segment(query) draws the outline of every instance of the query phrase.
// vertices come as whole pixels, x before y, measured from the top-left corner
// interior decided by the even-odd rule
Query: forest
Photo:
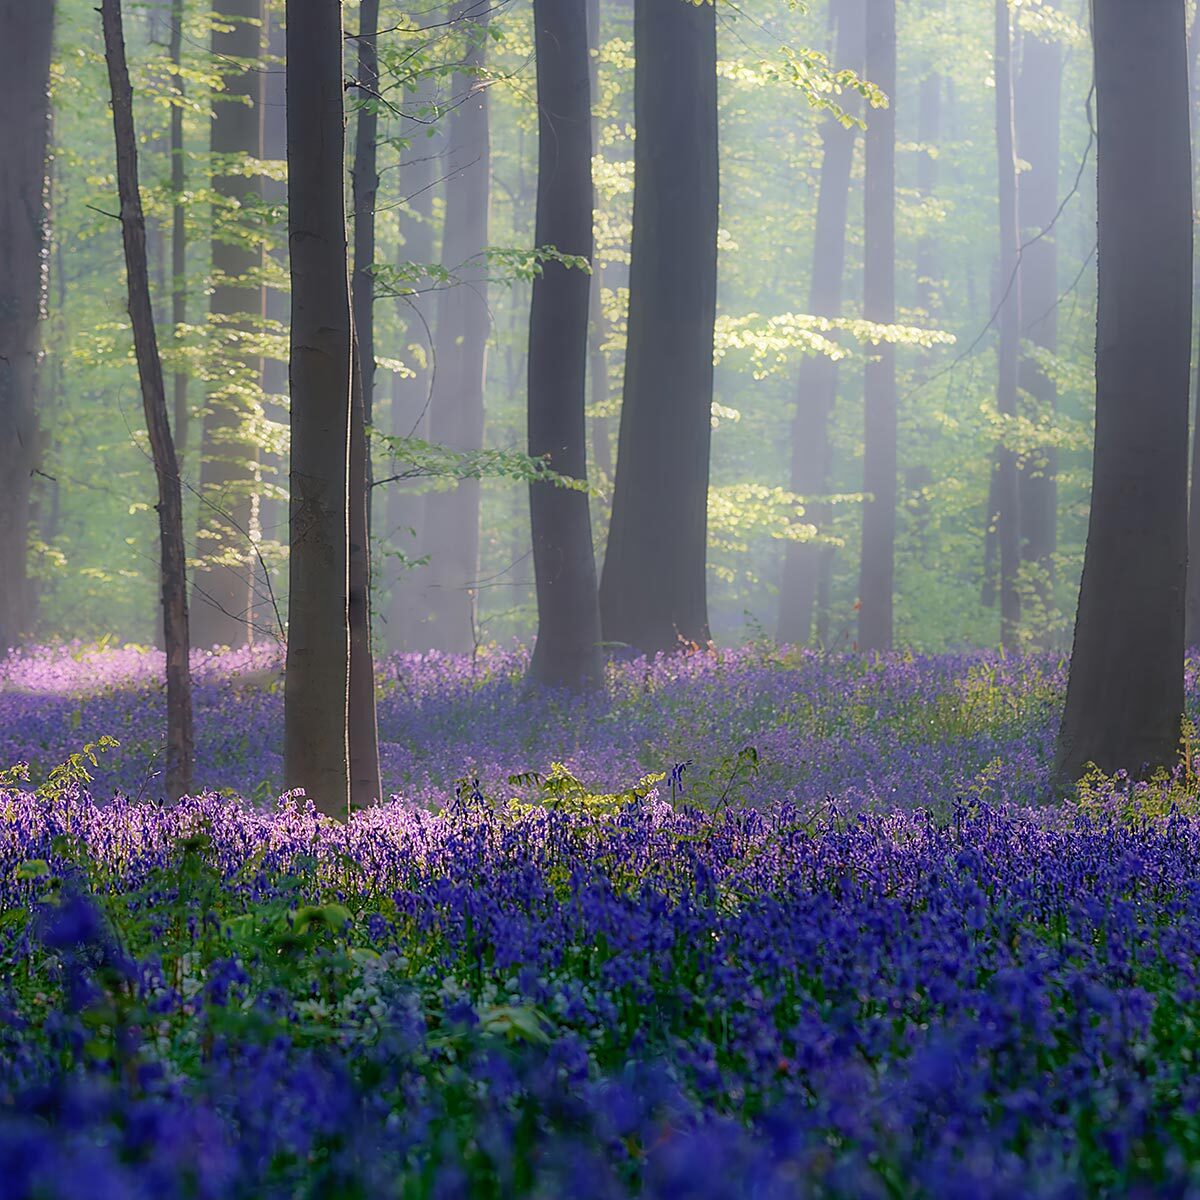
[[[167,0],[0,1],[0,1200],[558,1200],[904,1200],[1200,1196],[1200,272],[1196,268],[1200,7],[1197,0]]]

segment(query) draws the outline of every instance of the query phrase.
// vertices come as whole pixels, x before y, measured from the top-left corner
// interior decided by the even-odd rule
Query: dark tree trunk
[[[209,392],[203,418],[200,451],[200,502],[197,550],[204,563],[193,575],[193,628],[196,645],[241,645],[250,638],[254,571],[250,539],[256,479],[256,450],[246,428],[253,415],[253,403],[246,396],[247,381],[261,376],[261,359],[246,360],[238,348],[238,335],[259,329],[263,314],[262,249],[239,213],[259,198],[258,178],[241,174],[214,174],[213,189],[219,200],[211,249],[214,280],[210,309],[228,382]],[[261,48],[263,0],[218,0],[211,40],[214,60],[235,66],[224,78],[224,90],[214,94],[211,145],[214,156],[262,156],[262,72],[257,65]]]
[[[351,324],[343,182],[345,141],[342,78],[341,0],[288,0],[286,49],[289,240],[292,285],[290,373],[291,413],[289,620],[285,688],[285,770],[288,787],[303,787],[322,813],[345,819],[349,802],[349,767],[347,717],[349,664],[348,603],[348,488],[351,392]]]
[[[475,0],[460,0],[453,9],[453,18],[467,40],[462,69],[453,76],[453,95],[460,99],[447,121],[447,150],[444,162],[446,205],[442,260],[458,281],[439,293],[429,426],[431,440],[463,452],[482,447],[487,341],[490,325],[487,297],[487,266],[482,257],[488,242],[490,182],[489,102],[485,82],[478,76],[484,62],[487,10]],[[469,479],[451,490],[427,494],[424,518],[424,551],[429,557],[418,638],[428,648],[456,652],[469,651],[477,640],[475,604],[479,557],[480,483]]]
[[[918,140],[921,146],[917,164],[917,190],[922,200],[929,200],[934,194],[937,183],[938,167],[937,151],[941,133],[941,111],[942,75],[932,71],[921,81],[918,98]],[[942,284],[941,271],[940,238],[927,232],[919,241],[916,256],[916,308],[931,322],[939,307]]]
[[[709,642],[706,591],[707,502],[710,459],[719,182],[715,11],[714,6],[635,0],[635,181],[626,366],[610,529],[600,589],[603,637],[649,654]]]
[[[868,494],[863,511],[858,633],[858,643],[863,650],[889,650],[893,640],[893,594],[897,485],[897,421],[894,347],[884,342],[872,350],[864,369],[864,489]],[[866,76],[889,96],[889,107],[871,112],[865,139],[864,260],[864,315],[867,320],[887,324],[895,320],[895,137],[896,49],[895,0],[866,0]]]
[[[169,149],[171,165],[172,225],[171,257],[172,261],[171,299],[173,336],[177,339],[182,337],[187,318],[186,289],[187,241],[185,215],[186,168],[183,138],[183,105],[185,85],[180,69],[182,64],[182,30],[184,15],[184,0],[172,0],[169,41],[169,53],[173,71],[172,86],[176,95],[170,110]],[[187,445],[189,428],[188,391],[188,377],[185,370],[177,369],[173,376],[173,432],[177,455],[182,464]]]
[[[1017,410],[1017,376],[1020,352],[1021,280],[1018,270],[1020,257],[1013,101],[1012,46],[1011,20],[1008,0],[996,0],[994,58],[999,213],[1000,269],[999,283],[997,412],[1003,417],[1015,418]],[[1021,554],[1017,456],[1002,439],[994,453],[994,508],[989,514],[989,525],[995,527],[999,553],[1000,642],[1007,650],[1016,648],[1020,619],[1019,575]]]
[[[170,425],[164,379],[159,353],[150,294],[145,227],[138,177],[137,147],[132,108],[132,90],[127,69],[120,0],[102,0],[101,14],[113,113],[118,187],[128,289],[128,298],[143,405],[157,479],[160,544],[160,574],[166,657],[167,710],[166,787],[171,800],[187,794],[192,784],[194,740],[189,658],[189,630],[181,484]]]
[[[378,746],[378,732],[370,605],[371,595],[371,568],[369,514],[370,495],[365,412],[357,343],[355,338],[351,404],[349,490],[348,624],[349,628],[348,747],[350,766],[350,800],[352,808],[363,808],[375,803],[382,796]]]
[[[0,653],[17,643],[27,631],[29,591],[27,568],[32,473],[38,462],[40,437],[36,409],[37,376],[41,353],[40,327],[46,295],[45,252],[48,231],[47,186],[47,149],[49,125],[49,80],[55,5],[49,0],[31,5],[27,0],[0,0],[0,110],[4,115],[0,144]]]
[[[372,476],[367,428],[372,424],[375,369],[374,334],[374,301],[375,213],[378,184],[377,163],[378,114],[374,97],[378,94],[378,59],[376,43],[379,18],[379,0],[362,0],[358,41],[358,84],[365,103],[358,109],[352,182],[354,210],[354,254],[351,292],[354,323],[353,382],[350,445],[350,518],[348,615],[350,644],[348,717],[352,807],[366,807],[381,797],[375,687],[371,629],[371,527]]]
[[[417,559],[424,541],[422,534],[426,497],[408,492],[402,480],[387,484],[387,546],[405,557],[392,559],[387,602],[387,641],[392,650],[412,648],[413,642],[420,639],[418,609],[420,569],[404,561]],[[399,357],[412,371],[411,378],[396,374],[392,389],[391,433],[397,437],[424,437],[427,433],[432,353],[428,298],[419,292],[400,299],[403,336]],[[401,193],[406,199],[397,213],[400,238],[399,263],[431,264],[435,258],[433,202],[438,154],[433,140],[421,137],[405,153],[400,176]],[[428,79],[420,83],[412,99],[413,111],[421,120],[427,119],[426,108],[434,98]]]
[[[1093,17],[1098,143],[1098,297],[1096,426],[1091,510],[1066,704],[1054,774],[1059,793],[1069,790],[1090,761],[1109,771],[1124,768],[1134,772],[1175,765],[1183,710],[1184,598],[1187,545],[1187,434],[1191,317],[1192,209],[1184,0],[1094,0]]]
[[[539,146],[535,244],[591,259],[593,210],[590,76],[585,0],[534,0]],[[538,616],[537,637],[530,667],[530,679],[549,686],[597,687],[603,680],[596,571],[587,493],[540,483],[530,484],[530,511]],[[528,357],[528,452],[534,456],[546,456],[555,471],[580,480],[587,477],[585,401],[589,322],[589,276],[551,261],[533,284]]]
[[[372,271],[375,255],[376,199],[379,181],[377,165],[378,113],[376,105],[379,84],[377,42],[379,18],[379,0],[362,0],[360,7],[357,62],[360,105],[357,112],[352,183],[354,218],[354,250],[351,286],[353,312],[361,375],[363,403],[366,426],[372,424],[375,370],[374,327],[374,282]]]
[[[1018,157],[1028,164],[1019,181],[1020,240],[1024,246],[1020,269],[1022,332],[1031,343],[1052,352],[1057,349],[1057,310],[1058,292],[1056,230],[1041,238],[1036,237],[1053,223],[1058,207],[1062,57],[1061,46],[1026,35],[1022,43],[1022,64],[1016,92],[1015,115]],[[1057,448],[1048,446],[1040,448],[1021,470],[1019,503],[1022,537],[1022,558],[1034,568],[1034,587],[1046,617],[1052,614],[1057,520]],[[1053,414],[1057,405],[1057,387],[1029,354],[1022,355],[1018,384],[1035,406],[1035,415]]]
[[[822,125],[822,154],[808,311],[815,315],[838,318],[842,313],[849,188],[857,131],[830,117]],[[837,396],[838,364],[824,355],[805,358],[798,372],[796,413],[793,420],[790,489],[801,495],[819,495],[828,492],[831,451],[828,427]],[[809,641],[823,560],[830,555],[830,547],[815,543],[788,543],[785,550],[781,590],[778,641],[800,645]],[[836,65],[861,71],[865,41],[864,0],[841,0],[837,5],[838,39]],[[832,513],[827,504],[808,505],[806,517],[825,533]],[[858,108],[845,98],[852,111]]]
[[[1190,484],[1188,569],[1185,604],[1185,645],[1190,648],[1200,645],[1200,415],[1194,415],[1191,446],[1191,479]],[[1195,188],[1196,158],[1195,128],[1197,105],[1200,100],[1200,5],[1194,13],[1189,36],[1190,108],[1193,124],[1193,184]],[[1200,325],[1197,332],[1193,406],[1194,414],[1200,414]],[[1200,312],[1200,269],[1193,268],[1193,316]]]

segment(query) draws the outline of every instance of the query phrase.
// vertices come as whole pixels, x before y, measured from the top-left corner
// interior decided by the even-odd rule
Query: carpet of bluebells
[[[0,1192],[7,1198],[549,1198],[1200,1197],[1200,792],[1186,738],[1178,771],[1148,784],[1094,777],[1071,800],[1049,803],[1045,784],[1065,678],[1061,661],[984,656],[868,659],[749,649],[612,666],[604,694],[587,698],[529,693],[520,651],[460,658],[399,656],[382,664],[380,715],[386,801],[340,824],[315,816],[301,795],[278,797],[282,700],[274,650],[196,657],[199,783],[210,789],[172,806],[160,803],[161,658],[150,652],[67,647],[13,656],[0,667],[0,763],[27,763],[0,787]],[[1188,665],[1189,704],[1197,704],[1196,663]]]

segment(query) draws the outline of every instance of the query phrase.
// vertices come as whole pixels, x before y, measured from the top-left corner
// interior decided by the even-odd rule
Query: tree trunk
[[[223,383],[209,393],[202,422],[199,477],[201,498],[197,549],[205,564],[193,573],[193,629],[197,645],[241,645],[251,638],[254,570],[250,538],[257,471],[256,450],[247,427],[258,401],[247,393],[261,377],[261,358],[249,359],[239,347],[239,336],[260,329],[263,315],[262,248],[253,229],[248,228],[239,214],[259,198],[259,182],[253,175],[217,173],[212,180],[217,202],[212,248],[214,282],[209,313],[219,345]],[[264,0],[218,0],[211,40],[214,60],[234,66],[224,79],[224,91],[213,94],[212,154],[223,157],[262,157],[262,72],[259,68]]]
[[[411,378],[395,374],[392,389],[391,433],[397,437],[423,437],[427,434],[432,354],[428,297],[419,292],[400,299],[403,340],[398,356],[412,371]],[[401,170],[400,187],[405,200],[398,211],[398,224],[401,243],[398,256],[401,267],[407,263],[430,264],[435,259],[433,205],[438,157],[434,140],[420,137],[409,149]],[[420,568],[394,557],[389,574],[386,632],[390,649],[410,649],[419,637]],[[403,480],[387,484],[387,545],[414,561],[425,541],[422,533],[426,497],[409,493]],[[420,118],[435,98],[428,79],[421,81],[412,97],[413,110]]]
[[[535,244],[591,259],[593,248],[593,207],[590,78],[585,0],[534,0],[539,135],[537,208]],[[559,687],[595,687],[603,681],[596,571],[587,494],[543,483],[530,484],[530,512],[539,626],[529,674],[536,683]],[[534,456],[546,456],[553,470],[577,479],[587,478],[585,399],[589,327],[589,278],[583,271],[550,261],[533,283],[528,356],[528,452]]]
[[[348,625],[349,629],[348,745],[350,767],[350,802],[353,809],[367,807],[379,800],[382,794],[378,746],[378,731],[370,607],[371,591],[371,567],[369,517],[370,492],[364,398],[355,336],[351,402],[349,489]]]
[[[372,424],[375,369],[374,332],[374,300],[375,214],[378,183],[377,164],[378,113],[374,96],[378,93],[377,33],[379,20],[379,0],[362,0],[358,41],[358,85],[365,102],[358,108],[352,181],[354,212],[354,254],[351,293],[354,334],[349,488],[350,520],[348,618],[350,642],[348,717],[352,807],[366,807],[381,797],[375,687],[371,629],[371,528],[372,476],[367,428]]]
[[[451,15],[467,39],[462,69],[453,76],[453,95],[459,99],[447,122],[447,150],[444,162],[446,205],[442,259],[457,281],[439,293],[430,415],[430,439],[462,452],[482,447],[487,339],[491,323],[487,299],[487,265],[483,258],[488,241],[490,182],[489,104],[485,82],[478,77],[484,63],[487,11],[472,0],[458,0]],[[428,648],[452,652],[471,651],[476,639],[475,604],[479,557],[480,483],[471,479],[450,490],[427,494],[424,518],[424,553],[430,557],[421,604],[419,640]]]
[[[1013,102],[1012,37],[1009,0],[996,0],[994,58],[999,214],[1000,268],[999,285],[997,410],[1001,417],[1015,418],[1017,410],[1017,375],[1020,352],[1021,280],[1018,268],[1020,253]],[[999,553],[1000,576],[999,583],[1001,644],[1007,649],[1016,649],[1020,618],[1019,576],[1021,552],[1017,459],[1015,451],[1002,439],[996,448],[992,466],[995,476],[994,509],[989,515],[989,524],[995,527]]]
[[[897,487],[897,421],[894,347],[885,343],[873,348],[864,370],[864,489],[868,495],[863,508],[858,634],[859,646],[865,650],[888,650],[892,647],[894,558]],[[892,323],[895,318],[895,135],[896,51],[895,0],[866,0],[866,76],[889,96],[889,107],[871,112],[865,139],[864,260],[864,318],[877,323]]]
[[[603,637],[649,654],[709,642],[706,590],[707,497],[710,459],[719,182],[715,11],[714,6],[635,0],[635,181],[626,366],[610,529],[600,589]]]
[[[1188,569],[1185,602],[1185,645],[1190,648],[1200,645],[1200,416],[1194,416],[1191,449]],[[1190,111],[1193,122],[1193,188],[1195,184],[1197,157],[1194,128],[1200,95],[1200,5],[1194,13],[1188,41],[1190,81]],[[1194,412],[1200,415],[1200,327],[1198,325],[1194,374]],[[1193,267],[1193,316],[1200,312],[1200,269]]]
[[[1098,279],[1096,424],[1091,509],[1066,703],[1054,774],[1059,793],[1070,789],[1090,761],[1107,771],[1123,768],[1136,772],[1175,765],[1183,710],[1184,596],[1187,547],[1187,433],[1191,319],[1192,209],[1184,0],[1095,0],[1093,7],[1098,144]]]
[[[290,375],[291,413],[289,620],[285,686],[285,770],[288,787],[303,787],[321,812],[344,819],[349,812],[349,770],[347,717],[349,662],[348,607],[348,484],[351,396],[351,323],[343,181],[345,140],[342,81],[341,0],[288,0],[286,48],[289,240],[292,290]]]
[[[856,131],[830,116],[822,126],[822,154],[808,308],[810,314],[834,318],[842,316],[848,200]],[[838,364],[822,354],[805,358],[798,371],[796,412],[793,420],[790,489],[803,496],[828,493],[831,452],[828,427],[837,396]],[[830,547],[815,543],[787,543],[785,550],[780,600],[778,641],[802,646],[809,640],[823,559],[829,556]],[[837,67],[861,70],[865,39],[863,0],[841,0],[837,5]],[[807,505],[807,517],[824,533],[832,514],[827,504]],[[852,112],[859,107],[844,97],[843,103]]]
[[[169,148],[171,164],[172,224],[172,274],[171,289],[173,338],[182,338],[187,318],[187,289],[186,272],[187,244],[185,214],[186,165],[184,155],[183,130],[183,105],[185,85],[180,69],[182,64],[182,34],[184,15],[184,0],[172,0],[169,51],[172,68],[172,87],[176,95],[170,111]],[[173,376],[174,440],[181,465],[186,451],[189,430],[188,377],[186,370],[177,369]]]
[[[45,252],[48,232],[47,185],[47,149],[49,125],[49,79],[55,7],[49,0],[30,5],[26,0],[0,0],[0,26],[6,31],[0,41],[0,109],[4,114],[0,156],[0,653],[17,643],[27,631],[29,588],[27,568],[32,473],[38,462],[40,436],[36,408],[37,375],[41,354],[40,328],[46,296]]]
[[[1024,245],[1020,270],[1022,326],[1024,336],[1035,345],[1053,352],[1057,350],[1057,315],[1058,287],[1056,229],[1034,241],[1054,221],[1058,206],[1061,92],[1063,62],[1061,46],[1025,35],[1022,45],[1022,65],[1016,93],[1015,114],[1018,157],[1029,165],[1020,176],[1018,192],[1020,239]],[[1053,614],[1057,515],[1057,448],[1050,446],[1040,448],[1021,470],[1019,503],[1023,560],[1032,566],[1034,588],[1046,619]],[[1035,406],[1035,415],[1053,415],[1057,405],[1057,387],[1029,354],[1022,355],[1018,384]]]
[[[132,107],[132,93],[126,61],[120,0],[102,0],[101,16],[112,103],[120,211],[127,276],[129,308],[145,416],[157,479],[160,544],[160,573],[166,659],[167,708],[166,787],[171,800],[187,794],[192,785],[194,742],[189,656],[189,630],[181,484],[170,425],[166,395],[151,302],[144,219],[138,177],[137,146]]]

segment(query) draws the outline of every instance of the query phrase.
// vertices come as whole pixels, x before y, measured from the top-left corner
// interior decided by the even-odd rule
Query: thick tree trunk
[[[1000,265],[998,331],[997,411],[1003,417],[1015,418],[1017,410],[1017,376],[1020,352],[1021,280],[1018,265],[1020,257],[1013,101],[1012,38],[1009,0],[995,0],[994,53],[996,135],[998,174]],[[1008,650],[1016,647],[1020,621],[1019,575],[1021,554],[1017,458],[1015,451],[1002,440],[994,453],[994,508],[989,514],[989,526],[995,526],[1000,564],[999,596],[1001,644]]]
[[[185,85],[180,69],[182,64],[182,36],[184,13],[184,0],[172,0],[169,41],[169,51],[172,68],[172,85],[177,97],[170,110],[169,149],[171,164],[172,224],[171,258],[172,262],[171,296],[173,337],[182,337],[187,318],[187,288],[186,273],[187,243],[185,213],[186,165],[184,155],[183,128],[183,105]],[[189,430],[188,376],[185,370],[177,369],[173,376],[173,433],[177,455],[182,465],[186,450]]]
[[[858,643],[863,650],[890,650],[893,637],[893,595],[897,484],[897,421],[894,347],[885,343],[873,348],[864,370],[864,489],[868,495],[863,508],[858,634]],[[889,107],[871,112],[865,139],[866,170],[864,212],[864,317],[872,322],[891,323],[895,320],[895,137],[896,49],[895,0],[866,0],[866,75],[889,96]]]
[[[1061,93],[1063,59],[1060,45],[1025,35],[1022,45],[1022,64],[1016,92],[1015,115],[1018,157],[1028,165],[1020,177],[1018,196],[1021,241],[1025,245],[1020,268],[1022,326],[1025,339],[1052,352],[1057,349],[1057,314],[1058,286],[1056,230],[1037,238],[1054,220],[1058,206]],[[1057,448],[1041,447],[1024,466],[1020,475],[1020,512],[1023,560],[1034,568],[1034,590],[1039,597],[1044,617],[1052,616],[1057,519]],[[1034,415],[1053,414],[1057,405],[1056,385],[1027,352],[1020,363],[1019,386],[1036,407]]]
[[[290,374],[291,414],[289,621],[285,685],[285,770],[288,787],[303,787],[322,813],[345,819],[349,802],[349,767],[347,718],[349,661],[348,608],[348,484],[351,396],[351,324],[343,179],[345,140],[342,79],[341,0],[288,0],[286,53],[289,238],[292,289]]]
[[[127,69],[120,0],[102,0],[101,16],[112,103],[120,211],[127,276],[129,308],[145,416],[157,479],[160,544],[160,575],[166,657],[167,710],[166,789],[172,800],[191,790],[194,744],[189,657],[189,630],[181,484],[170,425],[164,379],[160,360],[150,294],[145,227],[138,177],[137,146],[132,107],[132,90]]]
[[[244,644],[252,635],[254,565],[250,542],[253,502],[257,478],[256,451],[247,429],[256,402],[246,391],[261,374],[261,358],[248,359],[238,347],[239,335],[259,329],[263,315],[262,248],[240,217],[240,210],[259,199],[258,178],[240,173],[214,175],[213,186],[219,204],[212,243],[213,286],[209,312],[225,363],[224,384],[209,392],[203,418],[200,451],[200,504],[197,549],[205,565],[193,573],[193,631],[197,646]],[[214,59],[227,65],[223,91],[214,94],[211,144],[214,155],[262,157],[262,73],[258,65],[261,49],[263,0],[218,0],[211,40]]]
[[[420,569],[403,560],[416,560],[424,543],[422,533],[426,497],[407,491],[403,480],[387,484],[386,544],[405,558],[390,558],[386,629],[388,646],[394,650],[409,649],[423,636],[419,626]],[[410,377],[394,375],[391,402],[391,433],[397,437],[425,437],[428,431],[432,352],[428,296],[416,294],[400,299],[403,340],[398,357],[413,371]],[[405,153],[400,176],[401,193],[406,199],[397,213],[400,238],[399,263],[431,264],[435,259],[433,203],[438,157],[434,140],[419,137]],[[433,89],[425,79],[412,95],[412,111],[424,121],[426,108],[433,100]]]
[[[719,182],[715,7],[635,0],[635,181],[626,366],[610,529],[600,589],[603,638],[650,654],[709,642],[706,590],[707,497],[710,459]]]
[[[453,94],[460,99],[449,116],[445,159],[446,203],[442,261],[456,275],[456,283],[439,293],[429,425],[431,440],[464,452],[482,447],[487,339],[491,323],[487,299],[487,265],[482,258],[488,242],[490,194],[489,104],[485,82],[478,76],[484,62],[487,9],[475,0],[462,0],[453,7],[453,18],[467,40],[462,69],[453,76]],[[417,638],[427,648],[456,652],[470,651],[477,637],[475,604],[479,558],[480,483],[469,479],[451,490],[427,494],[424,517],[424,553],[429,556]]]
[[[0,110],[4,115],[0,144],[0,653],[17,643],[27,631],[29,591],[27,568],[32,472],[37,467],[40,437],[36,409],[37,374],[41,353],[40,327],[46,296],[45,252],[48,228],[47,189],[47,147],[49,127],[49,78],[55,6],[48,0],[33,5],[25,0],[0,0]]]
[[[351,403],[349,490],[348,625],[349,629],[348,744],[350,767],[350,800],[352,808],[368,807],[382,796],[378,746],[378,731],[370,604],[371,594],[371,566],[369,516],[370,491],[364,402],[357,342],[355,337]]]
[[[1134,772],[1175,765],[1183,710],[1184,598],[1187,545],[1187,426],[1191,324],[1192,202],[1184,0],[1095,0],[1093,10],[1098,146],[1098,296],[1096,425],[1091,510],[1066,704],[1054,777],[1060,793],[1071,788],[1090,761],[1107,771],[1123,768]]]
[[[822,158],[808,306],[809,314],[836,318],[842,315],[848,200],[856,132],[830,116],[822,126]],[[819,495],[828,492],[831,451],[828,428],[837,396],[838,364],[824,355],[806,358],[798,371],[796,412],[793,420],[790,485],[792,491],[801,495]],[[823,559],[830,555],[830,547],[815,543],[788,543],[785,550],[780,600],[778,639],[782,643],[803,644],[809,640]],[[841,0],[837,5],[837,66],[861,70],[865,45],[864,0]],[[808,505],[806,517],[825,533],[832,513],[827,504]],[[859,107],[845,97],[842,102],[853,111]]]
[[[593,196],[589,60],[585,0],[534,0],[539,146],[535,244],[591,259],[593,248]],[[531,680],[549,686],[590,687],[602,683],[603,671],[595,562],[587,494],[542,483],[530,484],[530,512],[539,626],[530,668]],[[589,323],[589,276],[553,261],[533,283],[528,358],[528,453],[547,457],[554,471],[580,480],[587,477],[585,400]]]

